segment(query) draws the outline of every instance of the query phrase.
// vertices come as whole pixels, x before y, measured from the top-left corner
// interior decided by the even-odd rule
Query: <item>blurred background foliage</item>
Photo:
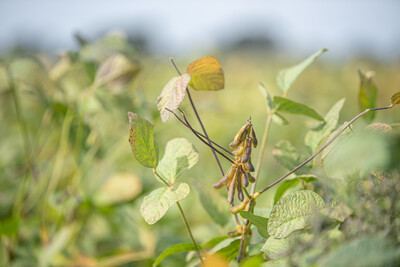
[[[79,36],[80,49],[56,55],[38,51],[30,54],[18,49],[5,54],[0,64],[0,174],[0,266],[144,266],[150,266],[154,258],[170,245],[189,241],[176,209],[172,208],[156,225],[147,226],[139,212],[140,203],[145,194],[160,185],[151,172],[141,166],[134,160],[128,140],[129,128],[127,111],[135,112],[155,123],[155,135],[162,155],[166,142],[175,137],[185,137],[195,145],[200,155],[200,162],[181,178],[190,184],[199,183],[209,187],[221,177],[210,151],[173,117],[163,125],[154,102],[164,86],[176,73],[167,58],[151,55],[140,40],[132,40],[120,34],[110,34],[90,42]],[[261,137],[267,114],[265,100],[258,88],[258,81],[262,82],[272,95],[280,95],[275,77],[280,69],[298,62],[301,58],[287,58],[275,53],[269,40],[244,39],[228,49],[211,51],[207,55],[217,57],[224,69],[226,82],[224,90],[214,92],[192,91],[192,95],[210,137],[216,142],[226,147],[250,115],[257,134]],[[400,83],[400,65],[398,61],[387,62],[365,58],[352,58],[344,62],[318,60],[299,77],[289,94],[291,99],[308,105],[323,115],[341,98],[347,98],[339,120],[341,124],[359,113],[358,97],[359,83],[358,70],[375,72],[374,80],[379,88],[377,106],[389,105],[391,95],[398,90]],[[315,124],[305,118],[288,115],[289,125],[272,127],[258,186],[262,189],[287,171],[275,161],[272,155],[273,146],[281,139],[289,139],[300,152],[307,154],[303,142],[306,132]],[[182,204],[199,244],[224,234],[235,227],[231,216],[224,228],[213,222],[200,203],[198,194],[194,191]],[[399,131],[398,109],[376,113],[375,121],[391,124],[395,133]],[[272,207],[275,188],[259,198],[257,207],[266,212]],[[182,72],[194,60],[206,55],[195,55],[174,59]],[[163,261],[164,266],[180,266],[185,264],[185,255],[177,254]],[[186,98],[181,106],[195,129],[200,128]],[[395,166],[400,160],[399,153],[394,151],[391,160]],[[369,218],[359,224],[363,225],[378,218]],[[224,169],[228,168],[230,162],[223,162]],[[386,186],[386,190],[399,189]],[[370,194],[382,194],[374,191]]]

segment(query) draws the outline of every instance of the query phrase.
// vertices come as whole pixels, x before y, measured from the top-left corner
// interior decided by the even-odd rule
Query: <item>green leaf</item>
[[[156,168],[158,163],[158,146],[154,140],[153,133],[153,124],[136,114],[131,112],[128,112],[129,121],[130,125],[130,133],[129,140],[133,153],[135,157],[143,166],[151,168]]]
[[[323,50],[318,51],[298,64],[291,67],[280,70],[277,76],[277,82],[278,86],[282,89],[283,92],[287,92],[291,86],[292,84],[297,78],[304,70],[306,68],[317,58],[325,52],[329,50],[326,49],[321,49]]]
[[[288,180],[287,180],[280,185],[277,190],[274,196],[274,204],[283,196],[286,191],[299,185],[301,181],[308,183],[316,180],[316,178],[311,176],[296,176],[298,177]]]
[[[400,104],[400,92],[398,92],[394,94],[391,98],[391,104],[394,105]]]
[[[307,116],[321,121],[325,121],[324,120],[316,111],[309,107],[303,104],[295,102],[286,98],[275,96],[274,99],[274,104],[278,111],[289,113],[302,115]]]
[[[378,90],[375,84],[372,80],[372,76],[370,74],[369,78],[360,71],[359,72],[360,81],[359,98],[360,110],[362,111],[366,109],[375,108],[376,106],[377,92]],[[370,122],[374,119],[375,115],[375,112],[370,112],[366,114],[362,117],[367,121]]]
[[[343,244],[338,248],[334,250],[319,262],[318,266],[332,267],[341,266],[352,266],[356,267],[373,266],[397,266],[400,259],[400,249],[393,246],[384,237],[375,235],[377,236],[363,236],[349,242]]]
[[[204,57],[198,60],[197,60],[190,64],[186,72],[188,74],[190,74],[191,78],[189,85],[197,90],[219,90],[224,88],[224,73],[221,65],[217,59],[213,57]]]
[[[273,121],[277,124],[282,126],[285,125],[289,124],[289,123],[283,116],[276,112],[272,115],[272,121]]]
[[[158,109],[160,113],[161,119],[164,124],[167,121],[171,114],[172,113],[166,109],[168,109],[172,111],[176,110],[180,104],[183,100],[186,93],[186,89],[189,82],[191,78],[189,74],[184,74],[177,77],[172,78],[163,89],[159,97],[157,98],[156,103]]]
[[[261,82],[259,82],[259,88],[262,93],[266,99],[267,103],[267,110],[270,111],[274,109],[274,104],[272,99],[271,96],[267,90]]]
[[[261,254],[257,255],[248,257],[242,262],[241,261],[240,267],[250,267],[261,266],[262,262],[263,264],[264,262],[262,255],[263,254]]]
[[[157,166],[157,172],[165,179],[170,183],[168,184],[173,184],[178,177],[185,171],[191,168],[198,162],[199,156],[197,151],[193,145],[185,138],[176,138],[171,140],[167,143],[165,152],[164,156]]]
[[[305,158],[300,156],[296,149],[290,141],[286,140],[280,140],[275,146],[272,152],[272,153],[274,157],[281,165],[285,167],[289,170],[293,169],[303,162]],[[309,168],[307,165],[295,172],[298,173],[303,173],[308,172]]]
[[[144,198],[140,208],[140,212],[148,224],[153,224],[162,218],[170,207],[174,205],[177,202],[184,199],[189,195],[190,191],[188,184],[184,183],[179,183],[175,188],[165,187],[159,188],[154,190],[148,195]]]
[[[157,266],[158,265],[167,257],[171,255],[183,252],[194,251],[195,249],[195,245],[194,247],[193,243],[181,243],[179,244],[173,245],[168,248],[161,253],[154,262],[153,265],[153,266]]]
[[[240,239],[236,239],[227,246],[217,251],[216,253],[228,260],[230,260],[229,261],[234,259],[237,257],[240,245]]]
[[[128,173],[117,173],[108,179],[100,188],[96,193],[93,200],[96,205],[101,206],[107,206],[129,201],[133,199],[137,196],[142,192],[142,184],[140,179],[136,175]]]
[[[219,236],[221,237],[217,237],[212,239],[208,241],[201,246],[204,248],[213,247],[220,243],[221,242],[227,239],[228,238],[230,237],[228,236]]]
[[[139,64],[133,61],[128,59],[125,55],[121,54],[114,54],[108,58],[108,59],[101,63],[96,73],[95,82],[98,86],[110,85],[113,92],[120,92],[133,78],[139,72],[140,68]]]
[[[307,217],[315,213],[315,211],[324,208],[325,205],[323,199],[317,194],[308,190],[303,190],[294,192],[279,200],[274,206],[271,212],[268,224],[268,234],[277,238],[285,238],[291,233],[296,230],[305,228],[307,225]]]
[[[278,259],[283,256],[284,256],[287,251],[289,248],[289,244],[288,240],[284,239],[278,239],[271,236],[267,240],[261,249],[262,253],[263,252],[269,257],[274,260]]]
[[[330,135],[331,132],[334,131],[337,126],[339,119],[339,115],[345,101],[344,97],[336,103],[328,112],[324,117],[325,123],[318,128],[319,129],[311,130],[306,134],[305,143],[309,150],[309,152],[314,153],[317,149],[323,139]]]
[[[227,202],[225,197],[221,196],[217,191],[208,186],[196,181],[193,181],[193,185],[199,194],[201,204],[205,210],[212,220],[221,226],[225,226],[229,222],[231,218],[229,211],[229,206]]]
[[[241,211],[240,214],[243,218],[248,219],[257,229],[259,233],[262,237],[267,238],[270,236],[268,233],[267,227],[268,223],[268,219],[260,216],[258,216],[246,211]]]

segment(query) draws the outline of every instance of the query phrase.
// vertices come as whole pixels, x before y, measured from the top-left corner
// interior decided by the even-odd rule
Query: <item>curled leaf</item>
[[[185,73],[190,74],[191,78],[189,85],[197,90],[219,90],[224,88],[224,73],[222,69],[221,65],[217,59],[213,57],[204,57],[191,63]]]
[[[160,112],[161,119],[164,124],[167,121],[171,114],[167,109],[169,109],[173,111],[177,109],[179,105],[183,100],[186,93],[186,89],[188,84],[192,77],[188,74],[184,74],[177,77],[172,78],[163,89],[159,97],[157,98],[156,103],[157,107]]]

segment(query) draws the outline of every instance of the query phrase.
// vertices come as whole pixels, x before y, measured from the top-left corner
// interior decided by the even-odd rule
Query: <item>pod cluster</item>
[[[253,127],[251,123],[251,119],[249,119],[245,125],[241,128],[235,136],[233,141],[229,145],[230,148],[235,150],[231,151],[234,155],[236,160],[222,178],[212,186],[217,189],[221,188],[226,185],[228,192],[228,202],[232,204],[234,199],[235,192],[237,192],[238,198],[242,202],[244,199],[243,188],[248,186],[249,182],[254,184],[255,178],[250,174],[255,170],[251,160],[252,147],[257,148],[258,141]]]

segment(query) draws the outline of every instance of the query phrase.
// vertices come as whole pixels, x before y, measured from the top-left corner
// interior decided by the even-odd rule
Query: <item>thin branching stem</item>
[[[175,112],[167,108],[165,108],[165,109],[173,114],[178,120],[179,121],[185,126],[190,129],[189,125],[184,122]],[[209,139],[213,145],[217,146],[219,148],[230,155],[234,157],[234,154],[230,151],[221,146],[210,139]],[[204,135],[197,131],[192,127],[193,131],[197,133],[197,135],[201,136],[202,138],[206,139],[206,137]],[[217,150],[215,147],[212,147],[212,149]]]
[[[184,222],[186,228],[189,234],[191,240],[194,246],[200,260],[202,264],[204,264],[199,248],[196,242],[192,233],[189,225],[183,210],[178,200],[176,203],[178,207],[179,211]],[[153,172],[166,186],[171,187],[171,185],[163,178],[159,175],[155,168],[154,167]]]
[[[260,194],[264,193],[266,191],[287,177],[298,170],[311,161],[318,155],[323,151],[340,135],[353,123],[359,118],[365,114],[371,111],[375,111],[389,109],[393,107],[393,105],[389,105],[391,106],[377,108],[369,109],[367,109],[362,112],[356,116],[350,121],[343,126],[335,135],[335,136],[330,139],[327,143],[311,156],[299,165],[283,176],[271,184],[259,191],[257,192]]]
[[[224,171],[223,171],[222,167],[215,150],[213,149],[212,148],[211,142],[209,138],[206,130],[198,113],[193,101],[188,87],[187,86],[186,90],[189,100],[197,118],[200,124],[204,134],[206,138],[214,156],[219,168],[222,175],[224,175]],[[181,73],[178,68],[177,66],[172,58],[170,58],[170,60],[176,70],[179,75],[181,75]]]
[[[202,139],[190,125],[190,123],[188,122],[184,113],[180,108],[178,108],[181,113],[182,116],[185,122],[188,127],[195,135],[197,137],[205,144],[211,148],[211,149],[219,154],[229,161],[233,164],[235,163],[234,161],[221,152],[217,150],[209,143],[208,143]],[[225,173],[221,174],[224,175],[224,174]]]

